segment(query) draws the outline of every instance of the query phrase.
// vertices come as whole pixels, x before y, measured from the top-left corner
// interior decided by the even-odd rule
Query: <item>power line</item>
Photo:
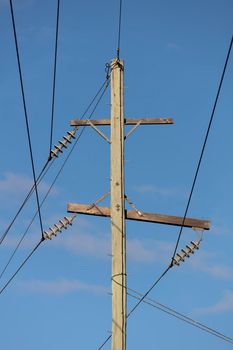
[[[199,160],[197,170],[195,174],[193,185],[190,194],[188,202],[182,224],[180,232],[172,259],[172,261],[177,251],[178,246],[185,220],[190,203],[195,185],[202,158],[204,153],[205,148],[209,133],[213,118],[217,103],[222,84],[224,77],[227,65],[231,50],[233,42],[233,37],[232,37],[230,45],[225,63],[223,72],[220,83],[215,101],[214,107],[211,115],[211,119],[208,128],[201,154],[201,156]],[[170,264],[161,275],[152,285],[147,291],[139,300],[138,302],[132,309],[128,314],[127,317],[129,317],[147,296],[152,290],[160,281],[167,273],[173,265],[171,264]]]
[[[107,339],[106,337],[106,339],[97,350],[101,350],[107,342],[111,339],[112,335],[109,335]]]
[[[85,115],[91,106],[102,90],[104,87],[104,89],[96,103],[88,119],[92,119],[91,118],[100,102],[106,91],[108,86],[108,79],[110,78],[107,78],[104,83],[98,91],[97,93],[89,105],[80,119],[83,119]],[[85,129],[85,126],[84,126],[76,140],[73,145],[71,149],[63,163],[53,181],[46,195],[48,195],[51,191],[58,178],[63,170],[73,151],[81,137]]]
[[[167,273],[170,269],[171,268],[169,265],[169,267],[165,269],[165,270],[160,276],[151,286],[147,291],[146,293],[142,295],[142,296],[136,304],[130,311],[127,316],[127,318],[130,317],[130,316],[136,309],[144,300],[147,296],[154,288]]]
[[[121,30],[122,20],[121,22],[122,16],[122,0],[119,0],[119,13],[118,28],[118,33],[117,48],[117,56],[118,60],[120,56],[120,52],[121,36]]]
[[[42,180],[41,175],[42,176],[48,164],[51,159],[49,159],[44,166],[29,192],[22,203],[11,222],[8,226],[4,233],[2,235],[0,239],[0,245],[1,245],[8,233],[12,227],[18,216],[24,207],[31,196],[35,188],[37,193],[37,186],[35,186],[36,183],[36,185]],[[106,65],[106,68],[107,76],[105,81],[92,100],[84,112],[81,118],[82,120],[85,115],[99,94],[109,77],[108,75],[109,69],[109,65]],[[59,16],[59,12],[60,2],[59,0],[57,11],[57,15],[56,36],[55,53],[55,57],[57,57],[57,46],[58,36]],[[14,17],[13,8],[11,0],[10,1],[10,2],[12,13],[12,19],[15,37],[16,49],[17,54],[17,58],[19,58],[18,49],[17,38],[15,28],[15,24]],[[21,82],[22,80],[21,67],[19,64],[20,80]],[[22,93],[23,97],[24,105],[26,107],[24,95],[24,89],[22,89]],[[55,96],[55,79],[54,79],[54,83],[53,96],[54,96]],[[54,69],[54,77],[57,75],[55,73],[56,69],[56,64],[55,62]],[[41,219],[40,211],[38,211],[40,216]],[[51,104],[54,105],[54,101],[53,103]],[[53,102],[54,100],[54,97],[53,97]]]
[[[17,218],[28,201],[33,193],[35,189],[35,185],[33,185],[26,196],[19,208],[14,217],[10,223],[7,228],[2,235],[0,239],[0,245],[1,245],[12,227],[15,222]],[[45,169],[47,174],[48,168],[46,171],[49,161],[47,161],[41,171],[36,181],[37,185],[40,183],[43,178],[43,175],[45,175]],[[53,163],[50,163],[50,167],[51,165]]]
[[[88,119],[90,119],[95,111],[101,100],[106,91],[109,84],[109,76],[107,72],[107,76],[106,79],[84,112],[81,118],[82,120],[84,116],[88,111],[100,93],[102,93],[101,94],[94,107]],[[74,149],[77,143],[84,132],[85,126],[80,133],[72,148],[71,149],[62,165],[50,186],[47,192],[40,205],[40,209],[41,208],[48,196],[57,180],[64,168]],[[13,258],[22,243],[28,232],[38,213],[38,209],[34,215],[26,229],[23,235],[18,242],[16,247],[11,255],[8,260],[5,266],[0,274],[0,279],[1,279],[6,270]],[[41,178],[40,182],[41,181],[43,177],[45,174]]]
[[[130,311],[127,315],[127,318],[129,318],[129,317],[135,310],[144,300],[151,291],[160,281],[166,274],[170,269],[172,267],[168,266],[166,269],[160,276],[153,284],[144,295],[140,298],[138,302]],[[97,350],[103,349],[102,348],[111,338],[111,336],[105,340]],[[118,282],[114,280],[115,283],[119,284]]]
[[[33,249],[23,262],[16,271],[7,282],[2,288],[0,291],[0,296],[2,293],[8,286],[15,277],[26,263],[39,247],[44,240],[43,236]]]
[[[20,81],[21,91],[22,95],[24,112],[25,118],[27,135],[28,139],[29,150],[31,162],[33,176],[35,189],[36,196],[36,200],[39,213],[39,217],[41,232],[42,238],[43,236],[43,227],[41,214],[40,209],[39,198],[36,180],[35,168],[34,163],[32,147],[30,132],[29,124],[26,105],[23,82],[21,66],[19,52],[17,37],[15,22],[12,0],[8,0],[10,1],[10,9],[14,35],[14,39],[16,51],[18,67]]]
[[[49,157],[50,160],[51,158],[51,154],[53,137],[54,119],[54,113],[55,101],[56,83],[56,72],[57,62],[58,40],[59,26],[59,22],[60,4],[60,0],[58,0],[57,3],[57,8],[56,27],[55,45],[54,60],[54,65],[53,80],[52,99],[52,105],[51,118],[50,137]]]
[[[131,310],[128,314],[127,317],[128,318],[142,302],[147,304],[164,312],[172,316],[193,326],[200,329],[221,339],[232,344],[233,344],[233,339],[229,337],[218,331],[190,318],[185,315],[154,300],[150,298],[146,298],[146,297],[159,281],[163,278],[170,268],[169,266],[164,272],[156,281],[151,287],[145,294],[140,293],[133,289],[127,287],[127,294],[128,295],[138,300],[138,302]],[[97,350],[98,350],[102,349],[107,342],[111,339],[112,335],[111,335],[106,338],[106,339]],[[138,295],[137,297],[129,292],[128,291],[130,291]]]
[[[147,298],[143,300],[143,302],[157,309],[174,317],[193,326],[202,330],[223,340],[232,344],[233,344],[233,339],[227,336],[220,332],[216,331],[216,330],[205,325],[204,324],[197,321],[173,309],[150,298]],[[140,299],[140,297],[134,295],[129,292],[127,292],[127,294],[135,299]],[[142,295],[142,294],[130,288],[126,289],[138,295]]]
[[[27,227],[21,238],[19,240],[16,246],[8,260],[5,266],[2,270],[0,274],[0,279],[1,279],[8,267],[16,253],[20,247],[29,230],[33,223],[38,213],[38,210],[37,210],[34,215]],[[50,187],[40,204],[40,208],[41,208],[48,196],[51,190]]]
[[[30,198],[32,194],[35,189],[35,185],[33,185],[25,198],[22,203],[11,222],[8,226],[4,233],[2,235],[0,239],[0,245],[1,245],[7,235],[15,222],[20,213]],[[80,119],[83,119],[86,114],[100,93],[106,84],[109,78],[109,66],[110,65],[106,64],[106,78],[104,82],[99,89],[85,110]],[[48,159],[41,171],[36,181],[37,185],[40,183],[48,171],[52,164],[55,158],[53,158],[47,170],[46,169],[50,161]]]
[[[221,77],[216,96],[212,111],[207,130],[202,148],[200,156],[198,162],[194,177],[189,196],[185,211],[177,240],[172,258],[172,262],[176,254],[181,237],[183,230],[185,221],[188,211],[192,197],[196,183],[202,160],[206,146],[211,127],[213,120],[216,108],[220,93],[225,74],[229,59],[233,43],[233,36],[232,36],[229,47]]]
[[[127,316],[127,319],[145,299],[147,296],[162,279],[173,266],[172,263],[177,251],[182,232],[189,207],[192,197],[196,182],[200,167],[201,163],[204,153],[209,134],[213,119],[217,104],[220,93],[226,70],[233,43],[233,38],[232,36],[228,51],[224,66],[216,96],[213,108],[207,130],[205,138],[200,157],[198,163],[190,193],[188,201],[185,212],[183,218],[179,234],[174,251],[172,258],[172,262],[170,264],[164,271],[160,276],[151,286],[147,291],[146,293],[142,295],[138,302],[130,311]],[[99,350],[111,339],[110,335],[98,349]],[[117,283],[119,282],[114,281]]]

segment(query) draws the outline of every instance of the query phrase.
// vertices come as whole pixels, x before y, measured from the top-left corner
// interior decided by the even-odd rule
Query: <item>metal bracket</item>
[[[140,120],[139,120],[136,125],[132,128],[131,129],[124,138],[125,139],[127,139],[140,125],[142,121]]]
[[[111,142],[107,136],[100,130],[90,121],[92,120],[89,120],[89,124],[98,134],[110,144],[111,144]]]
[[[132,208],[136,211],[139,216],[143,216],[143,213],[137,209],[137,208],[134,204],[129,198],[129,197],[125,195],[125,198],[126,200]]]

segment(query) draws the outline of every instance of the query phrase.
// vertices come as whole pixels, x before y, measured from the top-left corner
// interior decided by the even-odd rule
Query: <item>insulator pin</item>
[[[61,141],[58,142],[63,146],[61,147],[67,148],[67,146],[65,142]]]
[[[58,224],[54,224],[54,226],[49,228],[49,230],[45,231],[44,230],[43,237],[45,240],[50,239],[51,241],[52,237],[53,236],[57,236],[57,233],[62,231],[62,229],[67,229],[68,225],[72,225],[72,223],[76,215],[75,215],[71,217],[64,216],[64,220],[59,220],[59,222]]]
[[[60,146],[54,145],[55,149],[59,152],[63,153],[62,148],[62,146],[58,147]]]
[[[190,256],[190,254],[194,254],[195,249],[199,249],[199,247],[201,240],[197,241],[191,241],[189,245],[186,245],[186,248],[181,250],[181,252],[176,254],[174,258],[172,260],[172,266],[177,265],[178,267],[180,263],[185,261],[185,258],[189,258]]]
[[[74,132],[72,131],[70,132],[69,130],[68,134],[70,137],[75,139]]]
[[[64,136],[62,137],[68,142],[66,143],[71,143],[70,139],[67,138],[69,137]]]
[[[54,149],[52,151],[51,149],[50,156],[51,158],[58,157],[59,152],[60,153],[63,153],[62,149],[65,148],[67,148],[67,144],[72,142],[72,139],[75,139],[75,134],[78,128],[76,125],[72,131],[68,131],[66,136],[63,136],[63,140],[61,140],[59,141],[59,145],[54,145]]]

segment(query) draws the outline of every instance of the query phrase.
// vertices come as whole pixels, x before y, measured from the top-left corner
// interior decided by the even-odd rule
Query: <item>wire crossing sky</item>
[[[56,104],[54,111],[53,143],[60,146],[59,142],[71,129],[68,122],[75,118],[81,118],[93,92],[98,91],[106,75],[105,66],[116,54],[116,37],[125,68],[125,117],[173,117],[175,122],[170,128],[155,126],[148,129],[141,126],[126,142],[126,193],[140,211],[177,215],[181,216],[187,202],[194,171],[203,141],[227,48],[232,37],[232,3],[228,1],[155,1],[107,1],[78,3],[72,0],[60,2],[59,25],[59,57],[56,67]],[[1,342],[4,349],[13,349],[19,345],[25,349],[47,349],[56,346],[57,350],[75,346],[94,350],[108,337],[111,326],[111,299],[110,295],[111,255],[110,224],[107,220],[78,216],[72,227],[64,231],[36,252],[0,297],[4,323]],[[232,235],[231,209],[233,165],[231,161],[232,137],[232,61],[230,57],[215,112],[215,118],[190,206],[188,216],[211,219],[213,229],[205,233],[199,251],[167,275],[152,292],[151,297],[210,327],[232,338],[233,293],[232,289],[233,263],[231,251]],[[40,239],[41,231],[37,221],[30,222],[37,210],[33,197],[28,198],[11,226],[9,226],[34,183],[28,158],[27,134],[20,115],[22,100],[19,88],[17,66],[9,5],[5,0],[0,3],[0,30],[3,44],[0,59],[0,105],[3,125],[0,180],[1,204],[1,233],[7,232],[0,247],[0,262],[1,272],[7,266],[0,280],[2,290]],[[54,53],[57,23],[57,1],[14,0],[14,13],[17,25],[17,34],[30,129],[34,160],[35,174],[39,174],[48,156],[48,143],[51,133],[51,92],[54,88]],[[68,202],[93,203],[94,199],[109,190],[109,147],[91,130],[79,129],[75,139],[43,173],[43,177],[37,182],[40,198],[47,198],[41,208],[44,230],[48,229],[65,216]],[[173,252],[177,237],[175,228],[156,225],[127,222],[127,272],[129,285],[145,294],[154,277],[164,271]],[[229,348],[229,344],[163,314],[152,312],[154,309],[141,305],[129,320],[127,330],[127,345],[129,349],[151,348],[155,345],[160,348],[180,348],[180,341],[188,343],[190,349],[207,347],[215,350]],[[108,119],[110,115],[110,97],[107,89],[98,104],[98,97],[86,117]],[[197,240],[197,232],[184,228],[179,244],[181,250],[192,240]],[[38,333],[42,323],[50,332],[39,338]],[[135,306],[135,300],[128,298],[128,312]],[[18,246],[24,232],[26,236]],[[73,148],[78,139],[78,148]],[[9,337],[10,328],[14,336]],[[104,205],[109,206],[107,197]],[[109,134],[105,126],[103,132]]]
[[[25,118],[26,127],[28,140],[29,150],[30,156],[33,175],[34,184],[36,196],[37,205],[39,214],[40,225],[41,231],[41,235],[43,232],[43,226],[41,214],[40,209],[39,196],[37,188],[37,183],[35,169],[33,154],[32,148],[31,137],[30,132],[28,115],[27,111],[25,95],[24,90],[23,80],[21,66],[19,52],[17,36],[14,16],[14,12],[12,2],[12,0],[9,0],[11,13],[13,30],[14,34],[14,38],[16,51],[18,67],[22,97],[23,102],[23,106]]]
[[[51,155],[50,153],[52,149],[53,136],[54,122],[54,115],[55,103],[56,83],[57,62],[58,50],[58,40],[59,28],[59,24],[60,4],[60,0],[57,0],[57,6],[56,25],[55,45],[54,60],[54,65],[53,80],[52,99],[51,121],[50,134],[50,140],[49,157],[51,157]]]

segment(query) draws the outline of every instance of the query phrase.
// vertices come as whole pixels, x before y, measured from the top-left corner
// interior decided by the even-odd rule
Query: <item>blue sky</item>
[[[176,124],[167,126],[142,126],[126,141],[126,193],[141,211],[183,215],[226,55],[232,33],[232,0],[123,1],[121,55],[125,62],[125,117],[173,117]],[[108,219],[79,216],[71,228],[49,242],[45,242],[12,283],[0,297],[2,333],[0,343],[3,350],[24,349],[75,348],[96,349],[109,334],[111,327],[111,278],[110,223]],[[173,268],[152,293],[151,297],[232,337],[233,306],[232,209],[233,144],[232,91],[233,66],[231,57],[188,216],[211,219],[212,229],[205,233],[200,250],[179,268]],[[118,1],[61,1],[54,135],[54,144],[70,129],[69,120],[80,117],[105,78],[105,63],[114,58],[117,40]],[[14,7],[36,169],[37,174],[47,159],[49,143],[56,1],[14,0]],[[7,0],[0,0],[0,32],[1,44],[0,67],[1,160],[0,177],[0,226],[3,233],[32,184],[32,178],[9,7]],[[87,129],[83,135],[41,211],[45,230],[65,216],[67,202],[91,203],[109,189],[109,145],[92,130]],[[141,305],[128,321],[127,343],[129,349],[180,348],[184,343],[190,350],[198,348],[227,349],[232,346],[145,305]],[[168,264],[178,235],[178,228],[131,222],[127,224],[127,264],[128,286],[144,293]],[[36,208],[36,202],[33,196],[0,248],[0,263],[3,267],[17,242],[25,230]],[[36,220],[12,263],[0,282],[1,287],[40,238],[40,223]],[[39,197],[43,198],[67,153],[63,153],[55,162],[39,187]],[[93,117],[97,119],[110,117],[110,98],[108,90]],[[198,236],[194,231],[185,228],[180,245],[180,249]],[[128,309],[136,302],[128,298]],[[110,350],[110,342],[105,348]],[[103,204],[108,205],[108,198]]]

